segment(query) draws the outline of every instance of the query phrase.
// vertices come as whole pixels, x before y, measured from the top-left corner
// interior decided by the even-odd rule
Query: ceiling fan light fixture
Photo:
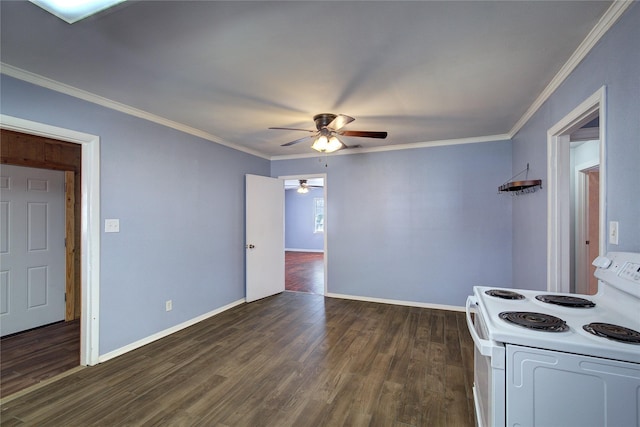
[[[271,127],[268,129],[291,130],[308,132],[314,134],[280,145],[283,147],[287,147],[309,139],[316,138],[311,146],[312,149],[322,153],[331,153],[346,148],[351,148],[360,147],[359,145],[349,147],[339,140],[336,135],[348,137],[360,137],[385,139],[388,132],[375,131],[341,130],[344,126],[354,121],[355,118],[340,114],[323,113],[314,116],[314,121],[316,125],[317,131],[306,129],[302,129],[286,127]]]
[[[329,138],[327,147],[326,152],[329,153],[336,151],[344,147],[344,145],[337,137],[333,136]]]
[[[311,148],[317,151],[324,153],[331,153],[336,151],[344,147],[343,143],[335,136],[328,138],[324,135],[320,135],[313,144]]]
[[[311,148],[312,148],[317,151],[321,152],[325,152],[328,147],[328,139],[325,135],[320,135],[314,142]]]
[[[308,193],[309,189],[305,186],[301,186],[297,189],[297,193],[304,194]]]

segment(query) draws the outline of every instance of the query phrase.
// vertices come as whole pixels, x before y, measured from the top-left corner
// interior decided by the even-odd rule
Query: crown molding
[[[444,140],[437,140],[424,142],[401,144],[383,146],[379,147],[365,148],[342,149],[327,156],[346,155],[368,153],[405,150],[443,146],[467,144],[502,141],[511,139],[510,135],[505,134],[494,135]],[[322,153],[315,152],[313,153],[271,156],[269,160],[283,160],[309,158],[324,156]]]
[[[525,125],[544,103],[566,79],[582,61],[601,38],[617,21],[627,9],[635,1],[631,0],[615,0],[564,65],[534,102],[508,133],[511,139]]]
[[[221,138],[209,133],[147,112],[100,96],[22,69],[0,62],[0,73],[23,81],[99,105],[122,113],[136,117],[192,135],[212,142],[268,160],[269,156],[254,150],[228,142]]]
[[[349,150],[341,150],[331,155],[343,155],[401,150],[439,146],[506,140],[512,139],[515,135],[531,118],[582,61],[601,38],[617,21],[634,1],[630,0],[614,0],[612,4],[567,61],[525,113],[516,123],[509,132],[505,134],[456,139],[431,141],[416,143],[392,145],[372,148],[360,148]],[[49,89],[112,109],[133,116],[159,124],[236,150],[269,160],[279,160],[309,158],[318,157],[319,153],[312,153],[296,155],[282,155],[270,156],[258,151],[242,146],[234,144],[212,134],[132,107],[53,80],[31,72],[0,62],[0,73]]]

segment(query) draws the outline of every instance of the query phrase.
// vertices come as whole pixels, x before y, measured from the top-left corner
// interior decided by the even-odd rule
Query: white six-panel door
[[[5,335],[63,320],[65,316],[65,253],[64,244],[65,228],[64,193],[64,172],[7,165],[1,165],[0,171],[0,335]]]
[[[285,285],[284,230],[284,182],[278,179],[246,174],[246,301],[250,302],[285,291]]]

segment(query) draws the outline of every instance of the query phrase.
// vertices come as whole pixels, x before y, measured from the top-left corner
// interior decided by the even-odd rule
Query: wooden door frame
[[[36,122],[0,114],[0,128],[32,135],[56,139],[81,145],[82,156],[81,165],[81,255],[81,310],[80,365],[96,365],[99,361],[99,292],[100,270],[100,140],[98,136]]]
[[[76,279],[79,275],[77,270],[79,265],[76,259],[78,254],[76,250],[76,221],[80,221],[81,218],[75,218],[76,206],[75,195],[76,189],[75,176],[75,172],[70,170],[65,170],[64,184],[65,212],[65,241],[66,263],[65,270],[66,274],[65,299],[66,304],[65,311],[65,321],[76,320],[81,314],[81,306],[76,308]]]

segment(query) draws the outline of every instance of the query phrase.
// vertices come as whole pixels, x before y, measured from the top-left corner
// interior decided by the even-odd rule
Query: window
[[[314,233],[320,233],[324,232],[324,198],[314,198]]]

